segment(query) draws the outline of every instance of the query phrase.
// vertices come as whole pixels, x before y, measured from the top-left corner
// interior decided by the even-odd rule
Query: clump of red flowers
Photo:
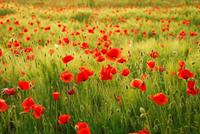
[[[22,111],[25,113],[27,113],[32,110],[32,114],[35,118],[36,119],[40,119],[43,114],[44,114],[45,110],[45,108],[41,105],[35,104],[34,100],[30,97],[28,98],[27,98],[22,102],[22,106],[24,110]]]
[[[102,69],[100,73],[100,79],[103,80],[112,80],[113,77],[111,76],[117,73],[117,69],[116,68],[111,66],[112,65],[107,65],[107,67],[102,67]]]

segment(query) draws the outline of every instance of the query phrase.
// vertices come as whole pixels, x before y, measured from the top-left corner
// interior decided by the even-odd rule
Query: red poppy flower
[[[140,130],[135,134],[150,134],[150,132],[146,129],[142,130]]]
[[[186,93],[188,94],[186,95],[193,95],[194,96],[200,93],[200,90],[193,90],[187,89]]]
[[[31,37],[29,36],[27,36],[26,39],[26,41],[30,41]]]
[[[2,57],[3,53],[3,52],[0,48],[0,57]]]
[[[59,122],[58,120],[59,124],[65,124],[69,122],[71,118],[72,117],[68,114],[63,114],[65,115],[60,115],[59,118]]]
[[[135,79],[131,81],[130,85],[131,87],[140,89],[142,91],[146,91],[146,84],[144,83],[145,82],[139,79]]]
[[[147,65],[148,69],[153,70],[155,66],[155,61],[147,61]]]
[[[10,26],[8,29],[8,31],[12,31],[13,29],[14,28]]]
[[[195,81],[188,81],[186,93],[188,94],[186,95],[193,95],[194,96],[200,93],[200,89],[198,89],[195,87],[196,83]]]
[[[16,89],[12,88],[4,88],[2,92],[7,95],[12,95],[16,94]]]
[[[66,72],[62,72],[60,75],[61,82],[62,81],[66,83],[68,83],[72,81],[73,79],[73,74],[68,72],[69,71],[64,71]]]
[[[20,47],[21,45],[22,44],[18,41],[14,41],[14,45],[13,43],[14,47]]]
[[[95,49],[92,51],[94,56],[95,57],[101,56],[101,53],[96,49]]]
[[[81,67],[79,73],[77,75],[76,79],[77,83],[80,83],[89,79],[89,77],[93,75],[93,71],[89,70],[84,67]]]
[[[24,52],[27,53],[33,52],[33,49],[30,47],[28,47],[24,49]]]
[[[89,48],[89,47],[88,43],[85,42],[81,44],[80,48],[84,49]]]
[[[63,63],[66,64],[74,59],[74,57],[70,55],[66,55],[66,56],[62,58]]]
[[[17,56],[21,54],[19,51],[15,50],[13,51],[14,55],[16,55]]]
[[[149,56],[153,58],[157,58],[159,55],[159,53],[155,51],[152,51]]]
[[[192,90],[191,89],[187,89],[186,93],[188,94],[186,95],[191,95],[195,96],[195,95],[199,94],[200,90],[200,89],[196,89]]]
[[[188,70],[186,69],[180,69],[178,72],[178,77],[181,79],[186,79],[194,77],[194,74]]]
[[[128,76],[130,74],[130,70],[127,68],[126,68],[122,70],[121,75],[124,76]]]
[[[89,76],[87,75],[88,74],[82,71],[80,72],[79,72],[76,78],[77,83],[80,83],[89,79]]]
[[[193,36],[197,36],[197,33],[195,32],[190,32],[190,36],[195,37]]]
[[[91,134],[90,129],[91,128],[84,128],[82,129],[77,131],[77,134]]]
[[[187,84],[187,87],[190,89],[194,89],[196,84],[196,82],[191,80],[189,80]]]
[[[28,30],[29,29],[25,28],[23,30],[24,33],[28,32]]]
[[[156,93],[155,95],[151,95],[148,97],[156,103],[156,104],[161,106],[166,104],[168,101],[168,100],[167,96],[163,93]]]
[[[30,88],[30,83],[26,81],[22,81],[24,80],[18,82],[18,84],[19,88],[23,90],[29,90]]]
[[[60,96],[60,93],[58,92],[54,92],[53,91],[52,96],[54,100],[58,100]]]
[[[32,108],[33,112],[32,111],[33,116],[37,119],[40,119],[43,114],[44,114],[45,110],[45,108],[41,105],[39,105],[35,104],[35,106],[34,104]]]
[[[51,28],[52,27],[48,26],[44,28],[45,31],[49,31]]]
[[[26,60],[34,60],[34,54],[29,54],[26,56]]]
[[[78,130],[89,127],[87,123],[85,122],[78,122],[75,126],[76,129]]]
[[[141,75],[141,79],[144,80],[147,78],[148,78],[148,74],[145,73]]]
[[[94,29],[88,29],[88,33],[94,33]]]
[[[109,60],[113,61],[119,58],[121,54],[121,50],[118,48],[113,48],[109,50],[106,55]]]
[[[25,112],[26,113],[30,111],[35,103],[33,99],[31,98],[27,98],[22,102],[23,112]]]
[[[102,49],[101,52],[102,54],[106,54],[107,52],[107,50],[106,49]]]
[[[185,31],[181,31],[179,34],[179,37],[182,39],[186,37],[186,32]]]
[[[75,127],[77,130],[77,134],[91,134],[90,129],[87,123],[85,122],[78,122],[75,126]]]
[[[0,99],[0,112],[5,112],[8,108],[9,107],[8,104],[7,105],[5,101],[6,100]]]
[[[63,37],[63,40],[65,44],[69,44],[70,41],[69,40],[66,36],[64,39]]]
[[[20,26],[19,21],[16,21],[14,23],[17,27],[19,24]]]
[[[111,68],[111,72],[114,76],[114,74],[117,74],[117,69],[114,67]]]
[[[51,55],[55,52],[54,49],[49,49],[49,54]]]

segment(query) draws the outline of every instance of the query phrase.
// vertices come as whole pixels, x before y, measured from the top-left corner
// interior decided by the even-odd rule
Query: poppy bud
[[[53,92],[52,94],[53,98],[55,101],[59,99],[60,95],[60,93],[58,92]]]

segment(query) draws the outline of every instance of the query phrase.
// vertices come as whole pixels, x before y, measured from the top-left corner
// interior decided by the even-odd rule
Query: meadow
[[[132,3],[132,6],[127,6],[128,0],[123,3],[114,4],[111,2],[105,6],[100,4],[100,0],[96,3],[92,2],[83,6],[75,3],[76,6],[61,6],[64,2],[56,5],[38,2],[29,4],[21,4],[22,2],[9,2],[0,4],[0,114],[0,134],[121,134],[200,134],[200,128],[200,51],[200,4],[194,4],[190,1],[185,1],[179,5],[173,6],[164,6],[161,1],[156,5],[143,2]]]

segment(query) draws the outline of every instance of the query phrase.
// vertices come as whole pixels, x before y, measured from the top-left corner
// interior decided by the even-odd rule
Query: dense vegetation
[[[40,133],[43,134],[64,133],[71,134],[75,133],[82,134],[126,134],[130,133],[149,134],[196,134],[200,133],[200,99],[198,86],[200,86],[200,18],[199,14],[200,10],[200,6],[196,5],[191,6],[183,5],[180,7],[124,7],[110,8],[106,7],[100,8],[78,7],[42,7],[9,3],[0,4],[0,32],[1,30],[0,43],[0,133],[7,134],[14,133],[21,134],[25,133],[32,134]]]

